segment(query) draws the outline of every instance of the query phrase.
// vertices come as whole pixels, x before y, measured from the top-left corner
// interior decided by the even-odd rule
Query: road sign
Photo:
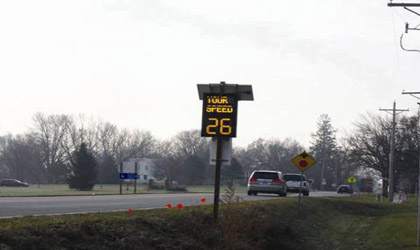
[[[119,178],[122,179],[138,179],[139,177],[137,173],[119,173]]]
[[[221,161],[222,161],[221,165],[224,166],[229,166],[231,165],[232,151],[232,139],[230,138],[231,139],[223,140],[222,144],[222,148]],[[217,160],[217,140],[211,140],[210,145],[210,165],[216,165]]]
[[[206,137],[223,137],[227,138],[232,137],[236,137],[237,113],[237,99],[235,94],[227,94],[219,93],[221,94],[211,93],[203,93],[203,106],[202,123],[201,136]]]
[[[303,172],[316,163],[315,159],[307,153],[304,150],[304,152],[295,157],[291,160],[292,162],[299,170]]]
[[[350,184],[356,183],[357,181],[357,179],[356,178],[352,176],[352,177],[347,178],[347,182]]]
[[[201,137],[215,137],[212,139],[216,139],[216,155],[214,191],[213,214],[216,221],[218,217],[220,189],[220,182],[223,148],[224,140],[227,138],[236,137],[237,109],[237,101],[244,100],[253,101],[252,85],[227,84],[224,82],[220,82],[220,84],[210,84],[206,85],[202,84],[198,84],[199,99],[203,101],[202,127],[201,132]]]

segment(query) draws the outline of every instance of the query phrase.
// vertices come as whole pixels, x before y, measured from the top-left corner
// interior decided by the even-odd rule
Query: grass
[[[333,206],[334,210],[329,209],[331,219],[324,221],[328,230],[324,231],[324,238],[329,239],[328,243],[332,249],[363,249],[381,249],[385,250],[400,249],[420,249],[415,245],[416,239],[417,205],[416,199],[412,199],[401,204],[389,204],[385,201],[379,202],[375,201],[375,197],[371,195],[364,195],[359,197],[355,196],[354,197],[341,200],[333,199],[324,199],[324,206]],[[347,235],[343,234],[345,231]]]
[[[362,195],[358,197],[322,198],[305,197],[302,201],[300,209],[297,208],[296,198],[289,198],[264,201],[222,204],[218,222],[213,222],[211,206],[207,206],[172,209],[138,210],[131,216],[126,212],[100,213],[84,215],[47,216],[28,217],[0,220],[0,249],[141,249],[168,249],[312,249],[352,249],[385,249],[420,249],[415,246],[416,238],[416,200],[412,199],[401,204],[391,204],[375,201],[373,196]]]
[[[93,191],[80,191],[69,189],[67,184],[42,184],[40,185],[32,185],[28,187],[0,187],[0,197],[14,197],[47,196],[59,196],[82,195],[103,195],[120,194],[120,186],[107,184],[102,185],[95,185]],[[202,193],[213,193],[215,187],[211,186],[187,186],[187,192]],[[167,191],[158,189],[147,190],[147,185],[137,185],[137,193],[167,193]],[[126,185],[123,185],[122,194],[134,194],[134,185],[130,185],[128,189]],[[246,193],[246,187],[238,187],[239,193]],[[221,191],[222,190],[227,187],[221,187]]]

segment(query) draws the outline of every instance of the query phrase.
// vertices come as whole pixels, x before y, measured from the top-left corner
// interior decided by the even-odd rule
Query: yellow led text
[[[228,104],[228,100],[229,101],[227,96],[209,96],[207,100],[208,102],[208,104]]]
[[[210,105],[206,107],[206,112],[209,113],[233,113],[233,107],[230,105]]]

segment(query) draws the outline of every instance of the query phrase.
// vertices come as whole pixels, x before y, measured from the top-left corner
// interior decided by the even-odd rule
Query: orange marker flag
[[[131,208],[129,208],[128,211],[129,216],[132,216],[134,214],[134,210]]]

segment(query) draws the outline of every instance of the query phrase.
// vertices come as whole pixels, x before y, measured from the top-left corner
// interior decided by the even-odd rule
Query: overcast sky
[[[352,129],[352,124],[368,111],[380,115],[379,108],[391,108],[395,99],[399,108],[410,108],[413,115],[417,111],[416,99],[401,94],[402,90],[419,92],[420,53],[403,52],[399,47],[399,38],[407,21],[412,27],[420,23],[420,18],[400,8],[388,8],[386,0],[325,0],[273,1],[249,0],[226,1],[170,0],[105,1],[71,0],[32,1],[6,0],[0,2],[0,135],[7,133],[22,133],[28,129],[36,112],[66,114],[86,114],[115,124],[121,128],[135,128],[148,130],[159,139],[168,139],[179,131],[200,128],[202,105],[198,98],[196,83],[217,83],[224,80],[228,83],[253,84],[255,102],[239,102],[237,137],[233,145],[245,146],[257,138],[293,138],[305,145],[309,145],[311,133],[315,132],[317,118],[323,113],[329,114],[339,136]],[[420,49],[420,32],[412,31],[405,36],[404,43],[406,47]]]

